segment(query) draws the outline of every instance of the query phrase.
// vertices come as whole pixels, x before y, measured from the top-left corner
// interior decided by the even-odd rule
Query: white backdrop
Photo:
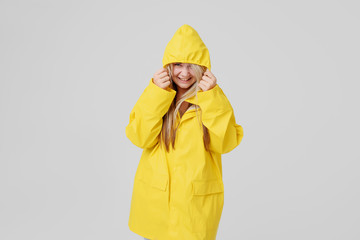
[[[142,239],[127,228],[133,180],[141,151],[126,138],[125,131],[131,109],[155,72],[159,69],[166,44],[181,25],[188,24],[195,28],[209,49],[212,63],[212,70],[234,109],[237,123],[244,127],[243,142],[234,151],[223,155],[223,169],[225,189],[225,203],[217,239],[274,240],[305,240],[360,239],[359,138],[360,134],[359,93],[360,39],[359,1],[312,0],[288,1],[89,1],[1,0],[0,6],[0,240],[121,239]]]

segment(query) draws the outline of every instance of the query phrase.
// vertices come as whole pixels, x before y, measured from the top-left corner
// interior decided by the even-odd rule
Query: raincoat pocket
[[[211,181],[194,181],[193,184],[193,195],[197,196],[202,195],[206,195],[211,194],[220,193],[224,192],[223,185],[223,183],[217,180],[213,180]]]
[[[134,183],[133,198],[132,196],[129,222],[129,226],[134,232],[144,236],[148,236],[152,239],[156,239],[155,236],[157,231],[161,231],[162,227],[167,225],[168,219],[168,213],[164,209],[166,210],[168,205],[168,180],[167,175],[163,175],[154,173],[150,170],[145,172],[140,172],[135,179]]]
[[[146,185],[158,189],[156,190],[166,191],[168,184],[168,176],[159,174],[154,174],[151,176],[140,176],[138,179]]]
[[[150,185],[153,187],[154,187],[163,191],[167,191],[166,190],[168,183],[168,177],[163,175],[153,175]]]
[[[219,180],[209,180],[205,181],[193,181],[192,184],[193,187],[191,205],[191,220],[192,228],[193,232],[210,233],[216,233],[220,220],[223,208],[224,200],[224,191],[223,182]]]

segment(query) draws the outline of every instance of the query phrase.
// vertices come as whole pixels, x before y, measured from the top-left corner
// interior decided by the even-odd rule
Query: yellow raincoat
[[[143,149],[142,155],[135,175],[129,221],[129,227],[131,231],[152,240],[215,240],[222,212],[224,200],[224,188],[222,178],[222,171],[221,154],[228,153],[241,143],[243,135],[243,128],[236,123],[232,107],[219,85],[207,91],[198,90],[197,96],[189,98],[186,101],[199,106],[203,124],[208,128],[210,137],[210,152],[206,151],[203,142],[202,128],[199,124],[196,114],[196,109],[191,106],[180,119],[179,113],[177,120],[179,124],[175,142],[175,150],[170,146],[170,152],[166,152],[165,148],[159,145],[157,138],[162,128],[162,120],[176,95],[176,91],[169,88],[163,89],[154,84],[152,78],[131,111],[129,123],[126,129],[126,134],[133,144]],[[166,48],[163,60],[163,66],[169,63],[176,62],[194,63],[205,66],[210,69],[210,59],[208,50],[195,30],[188,25],[183,25],[177,31]]]

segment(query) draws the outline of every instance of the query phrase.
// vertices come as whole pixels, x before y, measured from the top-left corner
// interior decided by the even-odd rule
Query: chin
[[[178,87],[186,89],[190,88],[194,83],[194,82],[190,83],[176,83]]]

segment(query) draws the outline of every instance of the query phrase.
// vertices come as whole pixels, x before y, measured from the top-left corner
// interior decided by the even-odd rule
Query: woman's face
[[[185,63],[174,63],[173,66],[173,81],[174,81],[178,88],[187,89],[192,86],[196,79],[195,80],[193,69],[191,68],[191,64]]]

